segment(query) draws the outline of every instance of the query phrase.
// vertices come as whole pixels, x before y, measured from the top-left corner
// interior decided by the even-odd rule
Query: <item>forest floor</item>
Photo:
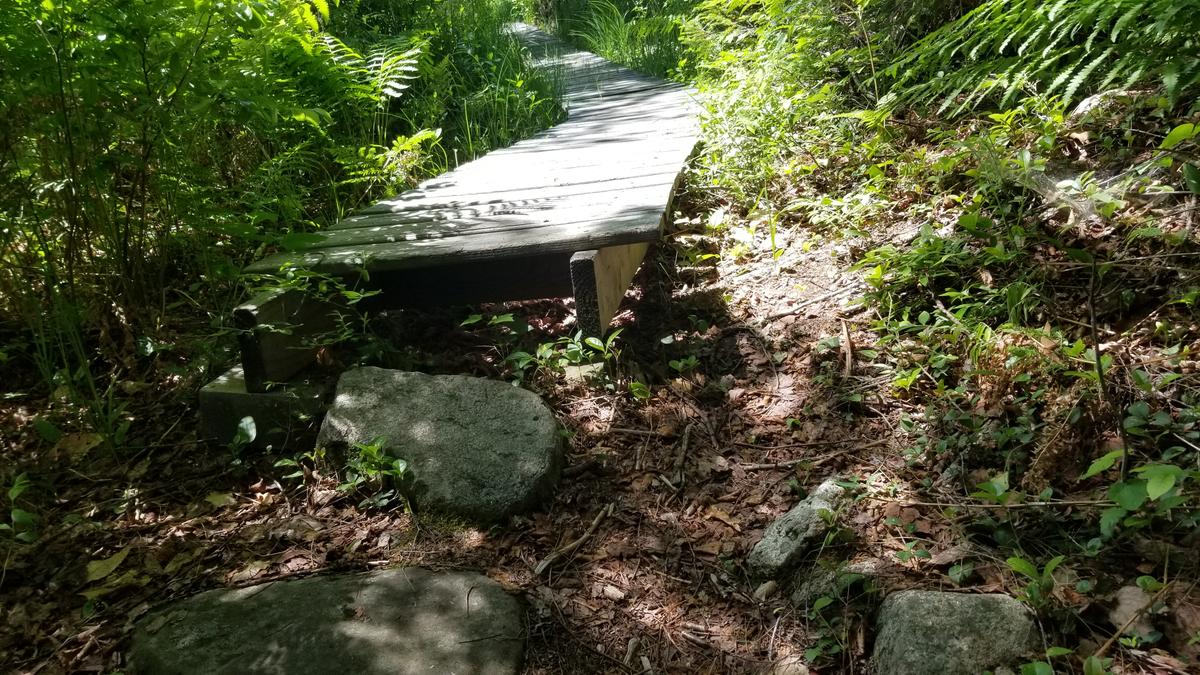
[[[908,587],[956,589],[946,570],[968,557],[975,562],[970,589],[1018,593],[1021,585],[1001,558],[966,543],[966,520],[919,496],[937,477],[906,459],[913,443],[902,423],[911,406],[889,392],[890,378],[875,371],[870,312],[855,302],[862,288],[862,272],[850,269],[855,247],[912,237],[906,232],[875,233],[873,242],[813,237],[797,229],[779,257],[770,248],[748,247],[732,258],[697,218],[683,218],[672,235],[651,251],[615,324],[623,329],[614,380],[589,382],[539,370],[525,379],[552,406],[570,435],[567,468],[553,502],[531,516],[486,531],[396,509],[362,507],[319,470],[297,479],[275,461],[302,453],[309,438],[282,454],[235,453],[200,439],[192,394],[203,376],[171,376],[166,361],[186,362],[186,352],[158,355],[157,381],[126,383],[140,437],[159,440],[118,456],[107,454],[89,434],[67,434],[51,442],[30,421],[66,404],[16,396],[0,402],[4,428],[20,430],[5,441],[4,453],[43,477],[39,539],[6,560],[0,583],[0,664],[22,673],[105,672],[121,669],[130,625],[154,605],[213,587],[246,585],[296,576],[407,565],[481,570],[530,602],[527,673],[644,672],[768,672],[772,663],[807,653],[814,672],[861,672],[869,655],[871,616],[882,591]],[[768,524],[829,477],[845,481],[855,494],[822,556],[870,564],[874,581],[820,614],[792,606],[787,580],[777,588],[755,584],[741,563]],[[392,361],[427,372],[512,376],[503,358],[514,346],[508,327],[462,326],[469,310],[495,317],[510,313],[530,326],[521,343],[550,341],[573,332],[570,301],[538,301],[403,314],[377,320],[376,327],[397,348]],[[532,570],[551,550],[592,531],[574,557],[539,576]],[[629,380],[650,384],[651,397],[641,401],[627,393]],[[1113,632],[1100,621],[1086,638],[1102,643]],[[1176,672],[1168,656],[1151,654],[1165,672]],[[1086,599],[1066,598],[1086,613]]]

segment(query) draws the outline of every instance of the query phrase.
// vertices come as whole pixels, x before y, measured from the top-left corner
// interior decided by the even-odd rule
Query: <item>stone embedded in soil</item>
[[[558,479],[562,461],[559,429],[550,408],[535,394],[503,382],[467,376],[439,376],[366,367],[345,372],[338,382],[335,400],[323,423],[317,441],[319,447],[346,449],[382,438],[392,454],[407,460],[411,497],[417,507],[490,523],[530,510],[549,497]]]
[[[792,604],[798,609],[806,612],[821,597],[839,597],[855,584],[861,581],[865,585],[870,585],[877,577],[886,576],[892,571],[881,561],[876,559],[846,563],[842,561],[819,561],[804,572],[797,574],[796,587],[790,598]]]
[[[274,582],[238,589],[209,591],[167,606],[144,617],[134,628],[130,653],[131,671],[144,674],[205,675],[224,673],[312,675],[331,673],[381,674],[470,673],[504,675],[518,672],[524,657],[523,608],[518,600],[484,575],[464,572],[434,572],[417,568],[402,568],[359,575],[325,576]]]
[[[831,480],[823,483],[807,497],[770,525],[762,538],[754,547],[747,558],[747,567],[755,578],[772,578],[796,564],[803,555],[818,544],[829,528],[829,523],[826,519],[827,515],[836,511],[845,494],[845,490]]]
[[[892,675],[972,675],[1018,663],[1038,645],[1033,618],[1028,609],[1017,600],[1002,594],[973,595],[960,593],[913,590],[893,593],[886,598],[879,613],[873,661],[877,672]]]

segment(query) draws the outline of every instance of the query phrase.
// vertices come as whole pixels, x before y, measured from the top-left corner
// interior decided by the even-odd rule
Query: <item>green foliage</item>
[[[671,11],[684,11],[691,2],[667,3],[674,6],[648,8],[640,3],[633,8],[623,7],[609,0],[596,0],[588,3],[579,15],[560,16],[559,20],[568,36],[576,38],[589,50],[612,61],[649,74],[664,77],[675,75],[685,77],[690,67],[685,46],[680,41],[680,25],[685,16]]]
[[[156,340],[167,316],[201,308],[210,313],[217,332],[239,297],[238,266],[270,247],[293,248],[307,242],[319,228],[371,199],[407,188],[418,180],[545,127],[560,117],[552,76],[532,70],[521,47],[505,27],[511,16],[505,2],[453,0],[276,0],[264,3],[164,0],[114,4],[82,0],[16,0],[0,4],[0,191],[0,309],[7,333],[21,336],[3,352],[30,358],[47,389],[65,391],[112,448],[124,444],[128,421],[116,383],[147,363],[128,346]],[[204,356],[218,361],[219,348],[205,345]]]
[[[1058,0],[1052,3],[1029,0],[988,0],[966,15],[926,36],[886,70],[896,83],[892,90],[898,102],[928,105],[960,115],[985,102],[1007,107],[1031,90],[1072,101],[1093,92],[1148,83],[1160,84],[1173,102],[1200,83],[1200,17],[1189,4],[1171,0]]]
[[[1031,605],[1037,608],[1044,606],[1049,600],[1055,586],[1054,572],[1065,559],[1062,555],[1052,559],[1040,570],[1034,564],[1023,558],[1014,556],[1007,559],[1007,563],[1012,570],[1025,577],[1028,581],[1022,598]]]
[[[5,493],[7,498],[9,512],[7,521],[0,520],[0,534],[5,534],[22,543],[31,543],[37,539],[37,532],[38,518],[34,513],[19,505],[19,501],[26,492],[32,487],[32,483],[26,473],[21,473],[12,478]]]
[[[403,491],[408,465],[404,459],[392,456],[386,446],[386,439],[377,438],[368,443],[359,443],[354,445],[347,459],[343,482],[339,484],[338,489],[345,492],[362,492],[367,493],[359,507],[371,506],[382,507],[398,497],[407,501]]]

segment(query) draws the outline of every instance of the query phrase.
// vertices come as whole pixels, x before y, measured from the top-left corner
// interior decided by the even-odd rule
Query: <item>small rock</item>
[[[845,490],[830,480],[820,485],[806,498],[770,525],[759,542],[754,546],[747,559],[747,566],[751,574],[758,578],[771,578],[793,565],[811,548],[817,544],[830,527],[823,514],[834,513],[845,496]]]
[[[801,655],[792,655],[781,659],[775,663],[770,672],[770,675],[809,675],[810,671]]]
[[[327,673],[390,674],[461,673],[516,674],[523,658],[524,644],[523,607],[495,582],[477,573],[427,571],[419,568],[402,568],[361,575],[321,576],[274,582],[238,589],[209,591],[150,613],[135,625],[130,653],[131,672],[143,674],[204,675],[219,673],[318,675]]]
[[[877,620],[877,633],[873,659],[877,673],[891,675],[973,675],[1017,662],[1037,647],[1035,624],[1027,608],[1015,599],[1003,594],[974,595],[931,591],[904,591],[891,594],[885,599]]]
[[[1155,628],[1144,611],[1152,600],[1152,596],[1141,588],[1137,586],[1125,586],[1118,590],[1114,598],[1114,604],[1108,613],[1108,617],[1113,626],[1119,629],[1124,629],[1124,635],[1134,635],[1145,638],[1155,632]],[[1125,625],[1132,620],[1131,624]]]
[[[753,598],[761,603],[774,596],[778,589],[778,583],[772,579],[760,584],[753,594]]]
[[[805,611],[820,597],[837,597],[856,582],[865,579],[869,581],[887,574],[886,564],[876,558],[863,561],[848,563],[839,561],[819,562],[807,572],[797,575],[797,586],[791,597],[792,605]]]
[[[560,434],[553,413],[536,394],[499,381],[463,376],[438,376],[365,367],[345,372],[338,382],[335,401],[326,416],[317,439],[318,446],[344,449],[382,437],[388,450],[407,461],[413,500],[417,507],[449,513],[477,521],[495,522],[531,509],[550,495],[561,470]]]

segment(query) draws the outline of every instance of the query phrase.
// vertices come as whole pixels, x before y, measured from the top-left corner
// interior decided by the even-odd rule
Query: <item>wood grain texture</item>
[[[618,310],[628,288],[649,247],[649,243],[636,243],[626,245],[574,253],[570,265],[578,328],[588,337],[604,337],[608,326]]]
[[[365,267],[372,273],[401,278],[404,271],[450,268],[466,273],[484,262],[522,262],[657,240],[680,174],[698,139],[698,109],[688,88],[627,70],[592,54],[576,50],[530,26],[516,25],[512,31],[527,45],[538,66],[550,70],[561,85],[566,121],[505,149],[498,150],[427,181],[398,196],[378,202],[322,233],[325,238],[300,251],[273,255],[246,268],[250,273],[273,273],[293,264],[320,272],[350,276]],[[389,292],[404,292],[393,285]]]

